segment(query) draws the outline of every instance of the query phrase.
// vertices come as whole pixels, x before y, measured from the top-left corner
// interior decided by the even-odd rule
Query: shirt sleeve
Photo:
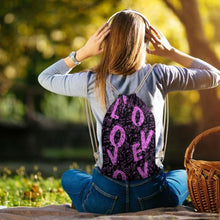
[[[38,80],[41,86],[50,91],[59,94],[69,96],[86,97],[87,95],[87,72],[83,72],[70,74],[69,73],[71,70],[65,63],[63,59],[62,59],[47,68],[38,76]]]
[[[161,83],[166,92],[169,92],[181,90],[196,90],[212,88],[218,86],[220,82],[220,71],[211,65],[199,59],[195,59],[192,64],[189,68],[180,67],[176,66],[160,65],[156,67],[160,77]]]

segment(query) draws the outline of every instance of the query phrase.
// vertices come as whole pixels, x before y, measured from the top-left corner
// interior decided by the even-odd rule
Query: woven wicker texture
[[[218,126],[205,131],[199,135],[195,137],[195,138],[191,143],[186,150],[185,155],[184,165],[186,169],[187,173],[187,181],[189,194],[191,198],[193,204],[196,209],[201,212],[209,212],[216,213],[220,212],[220,161],[210,161],[196,160],[192,159],[195,148],[198,143],[204,138],[212,134],[220,131],[220,126]],[[207,152],[208,154],[208,149]]]

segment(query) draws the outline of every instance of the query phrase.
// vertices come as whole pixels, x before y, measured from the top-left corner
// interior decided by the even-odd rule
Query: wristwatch
[[[76,53],[77,52],[73,51],[69,54],[69,56],[76,65],[78,65],[82,62],[78,62],[75,57]]]

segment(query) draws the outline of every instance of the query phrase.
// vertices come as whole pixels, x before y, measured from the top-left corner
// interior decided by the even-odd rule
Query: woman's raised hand
[[[102,44],[107,35],[110,33],[110,26],[106,23],[105,23],[93,34],[82,48],[76,51],[75,59],[79,62],[80,62],[92,56],[98,55],[99,54],[103,52]],[[69,56],[64,59],[64,60],[66,64],[69,68],[72,68],[76,66],[75,62],[73,62],[71,58]]]
[[[150,30],[152,31],[146,30],[146,37],[152,44],[154,48],[152,49],[147,48],[147,52],[150,54],[152,54],[158,56],[169,57],[171,52],[172,52],[173,48],[168,41],[161,31],[152,26],[150,26]]]
[[[93,56],[97,55],[103,52],[102,44],[104,40],[110,32],[110,26],[106,23],[105,23],[92,35],[86,43],[81,49],[77,51],[76,58],[76,59],[80,61],[80,60]]]
[[[170,44],[162,32],[152,26],[150,26],[151,31],[147,30],[149,31],[146,30],[146,37],[152,44],[154,48],[152,50],[148,48],[147,47],[147,51],[150,55],[151,54],[168,58],[180,64],[185,67],[190,67],[192,64],[195,58],[185,53],[178,50],[170,45]]]

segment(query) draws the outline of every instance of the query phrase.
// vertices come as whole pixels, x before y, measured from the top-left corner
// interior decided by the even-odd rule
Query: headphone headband
[[[125,11],[130,12],[132,12],[139,15],[140,16],[145,20],[146,24],[148,30],[150,30],[150,23],[148,19],[142,14],[136,11],[132,10],[121,10],[123,11],[119,11],[115,13],[108,19],[107,24],[109,24],[114,17],[118,14]],[[149,40],[145,43],[147,43],[147,48],[149,45]]]
[[[107,23],[109,24],[112,19],[118,14],[124,11],[132,12],[139,15],[140,16],[145,20],[148,27],[146,28],[150,28],[150,23],[148,19],[142,14],[139,12],[132,10],[121,10],[123,11],[119,11],[115,13],[108,19]]]

